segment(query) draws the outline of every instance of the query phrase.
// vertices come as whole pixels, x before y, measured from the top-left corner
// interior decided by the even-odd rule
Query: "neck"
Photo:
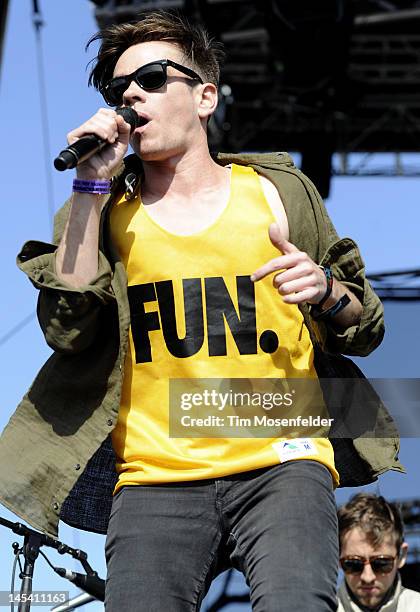
[[[163,160],[143,162],[144,178],[142,185],[142,199],[148,204],[158,201],[166,197],[183,199],[183,200],[192,198],[204,190],[214,189],[224,180],[227,170],[213,161],[207,148],[203,150],[192,150]]]

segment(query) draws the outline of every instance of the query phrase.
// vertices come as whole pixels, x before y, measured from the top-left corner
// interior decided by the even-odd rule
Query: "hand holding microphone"
[[[140,124],[137,113],[131,107],[121,107],[114,110],[101,108],[93,117],[76,129],[70,132],[67,137],[69,146],[61,152],[54,160],[54,165],[57,170],[63,171],[77,166],[79,178],[109,179],[127,151],[131,132]]]

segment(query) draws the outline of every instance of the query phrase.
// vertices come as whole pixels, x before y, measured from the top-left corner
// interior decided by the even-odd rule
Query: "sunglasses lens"
[[[362,561],[357,559],[346,559],[341,562],[341,565],[344,572],[350,574],[355,574],[362,573],[364,568],[364,565]]]
[[[166,81],[166,73],[163,65],[156,64],[155,65],[143,67],[137,73],[135,79],[139,86],[146,90],[154,90],[159,88],[163,86]]]
[[[112,106],[118,106],[122,102],[123,92],[127,89],[128,85],[124,78],[118,78],[112,80],[106,87],[103,92],[103,95],[107,103]]]
[[[379,558],[371,561],[371,565],[372,569],[375,573],[381,573],[385,574],[391,572],[394,566],[394,559],[390,558]]]

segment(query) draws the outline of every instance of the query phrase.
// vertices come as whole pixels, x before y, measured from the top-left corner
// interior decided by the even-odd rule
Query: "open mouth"
[[[149,119],[143,116],[139,115],[138,118],[138,127],[142,127],[148,123],[149,121]]]

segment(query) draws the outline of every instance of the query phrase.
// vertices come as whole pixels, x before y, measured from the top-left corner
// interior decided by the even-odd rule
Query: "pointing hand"
[[[283,297],[284,303],[295,304],[306,302],[317,305],[326,293],[327,283],[323,270],[310,258],[308,254],[300,250],[282,236],[279,226],[274,223],[269,226],[269,236],[273,245],[283,254],[271,260],[262,266],[251,275],[251,281],[258,281],[275,272],[273,279],[273,285]]]

